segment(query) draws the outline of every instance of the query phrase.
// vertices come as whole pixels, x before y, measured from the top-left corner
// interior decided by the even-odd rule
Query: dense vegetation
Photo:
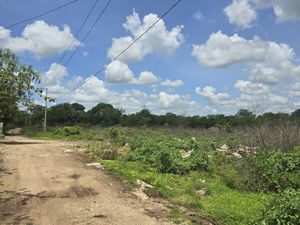
[[[175,205],[171,206],[173,219],[178,223],[187,219],[196,220],[187,216],[174,206],[180,205],[194,211],[194,215],[214,221],[218,224],[238,225],[243,224],[297,224],[300,218],[299,192],[300,182],[300,148],[292,145],[296,141],[292,138],[285,139],[285,143],[270,140],[260,141],[261,135],[256,133],[257,129],[245,130],[244,134],[240,136],[241,130],[235,129],[229,132],[225,130],[211,132],[207,129],[196,129],[140,128],[117,127],[101,128],[97,127],[93,129],[76,126],[68,126],[66,127],[54,127],[44,134],[38,133],[42,138],[61,138],[69,140],[81,140],[80,148],[84,148],[87,155],[92,161],[100,161],[107,170],[130,181],[134,187],[138,179],[150,184],[154,187],[146,190],[148,195],[161,196],[167,198]],[[276,125],[265,128],[267,133],[278,129],[287,121],[278,121]],[[259,143],[266,143],[274,149],[267,150]],[[23,132],[34,134],[37,130],[28,128]],[[295,130],[290,128],[289,136],[293,137]],[[282,146],[293,146],[282,150]],[[226,144],[229,148],[222,148]],[[298,129],[296,135],[300,135]]]
[[[147,127],[173,127],[196,128],[209,128],[213,127],[229,131],[234,127],[247,125],[248,126],[263,122],[273,123],[279,120],[288,120],[286,121],[300,120],[300,109],[296,110],[292,114],[278,113],[264,113],[266,114],[256,116],[253,112],[245,109],[241,109],[234,115],[225,115],[221,114],[204,116],[187,116],[177,115],[173,113],[167,113],[164,115],[156,115],[151,113],[148,109],[144,109],[136,113],[128,115],[123,112],[123,110],[114,108],[112,105],[104,103],[99,103],[90,110],[86,111],[84,106],[78,103],[61,103],[53,106],[48,109],[48,123],[50,126],[61,125],[84,125],[88,126],[92,125],[109,126],[120,125],[124,126]],[[22,117],[18,121],[19,124],[25,124],[26,122],[32,124],[40,124],[43,119],[44,111],[44,106],[36,105],[29,108],[27,112],[21,112]]]

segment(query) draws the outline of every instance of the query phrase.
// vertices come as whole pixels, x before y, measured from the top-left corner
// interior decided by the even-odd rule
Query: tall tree
[[[19,106],[24,105],[26,106],[31,100],[31,97],[34,90],[34,83],[39,82],[39,74],[33,70],[32,66],[26,65],[21,64],[15,54],[9,50],[0,50],[0,121],[7,122],[14,119],[17,115]]]
[[[121,110],[114,108],[112,105],[103,103],[100,103],[98,104],[90,110],[87,113],[88,120],[90,124],[95,125],[99,124],[102,126],[109,126],[117,124],[121,123],[120,122],[122,113]]]

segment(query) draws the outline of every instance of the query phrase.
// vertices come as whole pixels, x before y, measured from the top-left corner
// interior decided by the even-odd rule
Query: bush
[[[291,190],[286,190],[282,192],[272,201],[271,202],[265,211],[261,220],[260,223],[264,224],[273,225],[292,225],[299,224],[300,218],[300,191],[295,190],[293,189],[289,189]]]
[[[65,127],[58,128],[54,131],[54,135],[68,137],[73,136],[77,136],[82,134],[83,133],[81,128],[77,126],[67,126]]]
[[[297,188],[297,185],[293,179],[293,174],[299,174],[300,164],[299,155],[292,153],[270,152],[261,152],[244,159],[243,158],[243,163],[240,164],[238,170],[240,174],[244,181],[244,188],[250,190],[261,191],[273,191],[277,192],[286,188]]]
[[[243,179],[239,173],[238,168],[240,167],[239,164],[243,164],[243,162],[239,159],[237,159],[233,157],[224,156],[220,155],[215,155],[210,162],[208,170],[212,173],[210,174],[215,174],[219,176],[228,187],[233,188],[243,189]]]
[[[187,173],[192,170],[206,170],[208,165],[208,160],[207,153],[204,153],[203,149],[203,145],[195,140],[195,138],[189,139],[183,139],[173,138],[166,136],[162,135],[158,137],[147,137],[143,136],[138,138],[135,142],[135,149],[128,154],[127,160],[132,161],[139,161],[155,167],[159,171],[163,173],[168,173],[183,174]],[[186,157],[182,157],[181,152],[192,152],[190,156]]]
[[[174,150],[176,151],[173,151],[169,149],[163,149],[157,153],[155,158],[155,162],[154,164],[157,169],[162,173],[167,173],[184,174],[188,172],[190,168],[189,167],[188,163],[186,163],[183,161],[181,156],[178,151],[177,152],[175,148]]]
[[[105,131],[105,136],[109,139],[115,143],[125,144],[125,136],[123,132],[119,128],[115,127],[109,127],[111,128],[106,128]]]
[[[191,161],[190,169],[193,170],[207,170],[208,168],[209,162],[207,154],[202,151],[194,151],[191,156],[190,162]]]

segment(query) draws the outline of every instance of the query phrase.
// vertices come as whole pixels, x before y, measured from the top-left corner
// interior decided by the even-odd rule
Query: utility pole
[[[45,88],[46,95],[45,100],[45,107],[44,122],[44,132],[46,132],[47,128],[47,108],[48,94],[48,88]]]

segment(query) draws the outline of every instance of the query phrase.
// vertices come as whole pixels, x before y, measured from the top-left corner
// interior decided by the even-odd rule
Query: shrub
[[[188,163],[184,163],[179,152],[174,149],[174,151],[171,149],[163,149],[157,153],[155,158],[155,162],[154,164],[157,169],[162,173],[167,173],[184,174],[188,172],[189,171],[189,167]]]
[[[190,162],[191,161],[190,169],[193,170],[207,170],[209,162],[207,154],[202,151],[194,151],[191,156]]]
[[[244,188],[249,190],[262,191],[278,191],[282,190],[286,188],[291,188],[297,186],[297,185],[293,180],[291,175],[295,173],[299,174],[300,163],[299,156],[295,154],[291,153],[271,152],[261,152],[257,154],[244,159],[243,162],[239,166],[238,170],[240,174],[244,181]]]
[[[299,224],[300,218],[300,191],[295,190],[293,189],[289,189],[291,190],[286,190],[282,192],[272,201],[271,202],[265,211],[263,215],[263,217],[260,222],[261,224],[276,225],[280,224],[285,225],[292,225]]]
[[[231,157],[220,155],[215,155],[210,162],[208,170],[213,174],[220,176],[223,181],[228,187],[233,188],[243,189],[243,180],[238,170],[239,164],[243,164],[244,163],[240,160],[233,157]]]
[[[183,174],[187,173],[192,170],[206,170],[208,165],[208,158],[206,154],[203,150],[203,145],[194,138],[188,139],[183,139],[173,138],[166,136],[160,135],[162,136],[153,136],[147,137],[143,136],[138,138],[135,142],[135,149],[128,154],[127,160],[132,161],[139,161],[150,165],[155,167],[159,171],[163,173],[168,173]],[[191,155],[187,157],[182,157],[181,152],[183,151],[187,152],[192,151]],[[204,146],[209,146],[209,144]]]
[[[76,126],[67,126],[65,127],[57,128],[54,133],[54,135],[62,136],[66,137],[73,136],[77,136],[82,134],[82,129],[80,127]]]
[[[112,141],[116,143],[126,144],[125,143],[125,136],[121,130],[122,129],[120,129],[116,127],[111,127],[106,129],[105,130],[105,136],[111,140]]]

